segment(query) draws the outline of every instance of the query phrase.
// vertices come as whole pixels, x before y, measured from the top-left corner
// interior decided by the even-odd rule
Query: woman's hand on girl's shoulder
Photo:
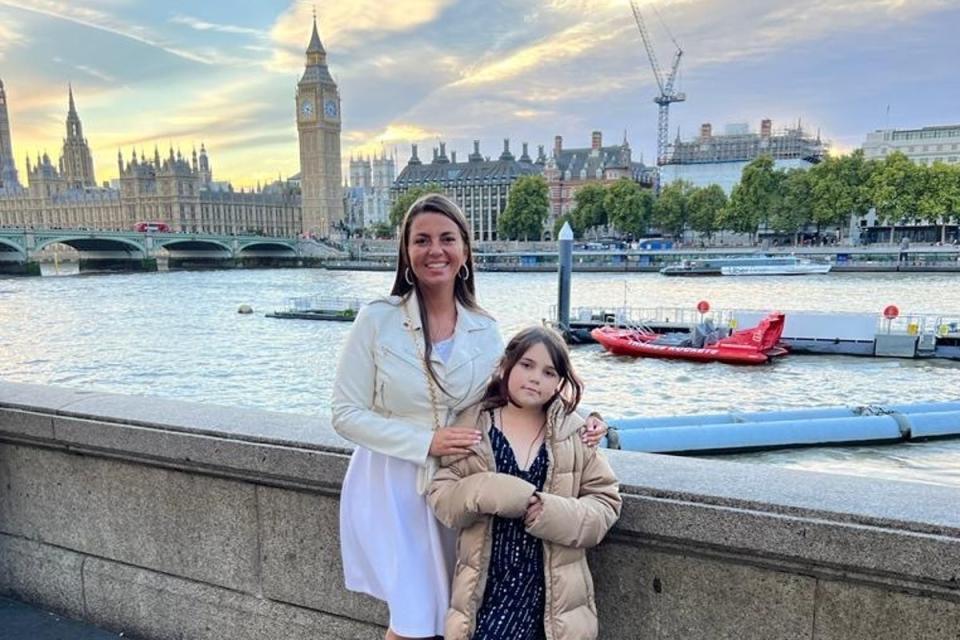
[[[437,457],[456,455],[462,455],[470,453],[472,447],[480,442],[482,438],[481,432],[474,428],[460,427],[449,427],[435,430],[429,450],[429,455]]]
[[[591,413],[585,420],[580,432],[581,441],[591,448],[596,448],[600,442],[607,434],[609,427],[597,413]]]

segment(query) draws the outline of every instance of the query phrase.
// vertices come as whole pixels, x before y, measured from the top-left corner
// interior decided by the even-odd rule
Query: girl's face
[[[428,288],[439,287],[452,283],[466,260],[466,250],[457,224],[445,215],[432,212],[425,212],[416,216],[411,222],[407,249],[410,266],[420,285]]]
[[[543,343],[537,343],[529,348],[519,359],[509,373],[508,386],[509,395],[514,404],[522,408],[542,408],[555,394],[560,384],[560,379],[547,349]]]

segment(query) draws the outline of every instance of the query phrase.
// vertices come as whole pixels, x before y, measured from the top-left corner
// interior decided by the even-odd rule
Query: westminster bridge
[[[80,271],[157,271],[157,259],[162,249],[167,258],[169,268],[228,268],[238,266],[293,266],[301,263],[304,257],[304,242],[296,238],[198,233],[115,231],[100,230],[0,228],[0,274],[40,275],[38,256],[44,249],[58,243],[69,246],[78,252]]]

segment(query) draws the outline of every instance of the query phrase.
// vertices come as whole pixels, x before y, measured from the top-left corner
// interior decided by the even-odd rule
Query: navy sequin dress
[[[483,601],[477,615],[476,630],[471,640],[541,640],[545,639],[544,624],[545,591],[543,551],[543,541],[526,533],[523,518],[513,519],[494,517],[492,549]],[[490,437],[498,472],[519,477],[535,485],[538,491],[542,491],[546,477],[548,462],[546,448],[543,444],[527,472],[520,470],[509,442],[500,430],[495,427],[490,430]]]

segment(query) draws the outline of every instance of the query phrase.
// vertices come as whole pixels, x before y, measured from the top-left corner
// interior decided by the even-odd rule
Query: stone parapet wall
[[[0,382],[0,592],[143,639],[381,638],[387,614],[381,603],[343,590],[338,539],[339,490],[351,447],[331,430],[326,414],[314,417]],[[605,543],[591,553],[603,638],[870,639],[918,638],[948,640],[960,639],[960,490],[932,485],[850,477],[723,462],[616,452],[608,453],[626,497],[622,518]]]

